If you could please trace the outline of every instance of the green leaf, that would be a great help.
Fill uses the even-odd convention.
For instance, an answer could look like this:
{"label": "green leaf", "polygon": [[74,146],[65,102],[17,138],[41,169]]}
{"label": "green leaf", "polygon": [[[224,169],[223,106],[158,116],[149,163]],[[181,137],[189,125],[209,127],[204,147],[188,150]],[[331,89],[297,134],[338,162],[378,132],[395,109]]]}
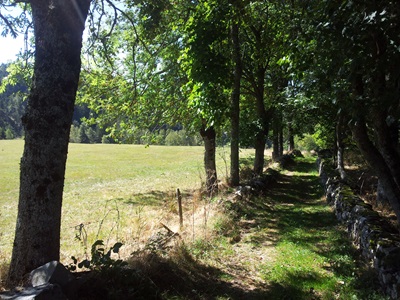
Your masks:
{"label": "green leaf", "polygon": [[112,248],[113,253],[119,253],[120,248],[124,245],[120,242],[117,242]]}

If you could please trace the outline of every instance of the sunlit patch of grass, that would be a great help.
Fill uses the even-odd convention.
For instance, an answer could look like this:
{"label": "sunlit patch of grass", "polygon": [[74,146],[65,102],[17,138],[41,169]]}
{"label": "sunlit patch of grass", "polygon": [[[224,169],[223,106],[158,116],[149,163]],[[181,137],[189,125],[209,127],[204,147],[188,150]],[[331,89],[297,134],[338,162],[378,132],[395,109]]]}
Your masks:
{"label": "sunlit patch of grass", "polygon": [[[111,245],[118,240],[127,246],[120,250],[122,254],[129,255],[139,245],[144,243],[151,234],[158,230],[161,221],[175,231],[179,230],[175,192],[178,187],[183,195],[184,219],[184,230],[192,225],[192,213],[206,203],[192,195],[201,188],[204,177],[204,168],[203,163],[204,147],[179,147],[132,145],[100,144],[70,144],[66,170],[62,216],[61,253],[61,261],[69,264],[71,255],[81,258],[85,256],[85,246],[90,247],[96,239],[102,239]],[[0,240],[0,254],[10,259],[16,219],[19,185],[19,164],[24,144],[23,140],[0,140],[0,203],[1,207]],[[229,169],[229,156],[224,149],[218,149],[217,166],[219,178],[223,179]],[[241,155],[246,155],[252,150],[242,150]],[[80,241],[74,239],[80,235]],[[201,234],[196,229],[195,234]]]}
{"label": "sunlit patch of grass", "polygon": [[278,231],[279,239],[276,245],[276,254],[275,259],[262,265],[261,272],[263,277],[271,286],[271,297],[278,299],[386,299],[378,293],[376,277],[363,265],[358,263],[357,254],[347,237],[344,231],[338,224],[330,208],[323,200],[314,163],[307,158],[297,159],[296,169],[286,173],[281,179],[281,183],[276,189],[272,191],[270,197],[275,201],[274,210]]}
{"label": "sunlit patch of grass", "polygon": [[277,244],[277,251],[276,261],[273,263],[269,263],[263,266],[263,277],[268,281],[285,286],[289,286],[295,290],[300,291],[305,295],[315,291],[322,292],[334,289],[336,284],[334,277],[327,271],[323,267],[325,262],[323,257],[320,256],[309,249],[288,241],[283,241]]}

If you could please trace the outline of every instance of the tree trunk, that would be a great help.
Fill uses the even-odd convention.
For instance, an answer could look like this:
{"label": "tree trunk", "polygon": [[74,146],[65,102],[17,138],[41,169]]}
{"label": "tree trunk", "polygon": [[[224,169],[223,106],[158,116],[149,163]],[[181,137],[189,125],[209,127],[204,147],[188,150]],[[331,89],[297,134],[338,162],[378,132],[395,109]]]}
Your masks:
{"label": "tree trunk", "polygon": [[43,264],[53,260],[59,260],[61,212],[62,200],[70,127],[72,120],[76,93],[78,85],[81,64],[80,57],[84,25],[90,4],[90,0],[73,1],[55,0],[51,1],[37,0],[31,0],[32,15],[36,45],[35,56],[34,76],[25,114],[22,119],[25,132],[25,143],[20,172],[20,190],[17,221],[11,262],[7,281],[9,285],[18,283],[26,273]]}
{"label": "tree trunk", "polygon": [[288,127],[288,138],[289,144],[288,151],[293,151],[295,149],[294,136],[293,132],[293,128],[291,124],[291,122],[289,122]]}
{"label": "tree trunk", "polygon": [[376,204],[379,205],[383,206],[388,204],[388,199],[387,199],[385,190],[383,186],[382,185],[381,181],[378,179],[377,185],[377,189],[376,194],[377,194],[376,199]]}
{"label": "tree trunk", "polygon": [[215,130],[212,126],[207,128],[204,124],[200,131],[200,133],[203,139],[205,148],[204,161],[205,168],[206,174],[206,188],[208,196],[211,197],[218,193],[217,175],[216,164],[216,134]]}
{"label": "tree trunk", "polygon": [[264,163],[264,155],[266,139],[265,133],[261,132],[257,134],[255,141],[255,155],[254,166],[254,170],[253,170],[256,175],[260,175],[263,173]]}
{"label": "tree trunk", "polygon": [[386,162],[383,157],[378,150],[370,140],[368,136],[367,129],[364,120],[358,120],[357,123],[350,125],[354,140],[355,140],[363,156],[367,161],[369,165],[373,168],[376,173],[385,192],[389,202],[397,217],[398,222],[400,223],[400,190],[394,179]]}
{"label": "tree trunk", "polygon": [[279,112],[275,111],[273,125],[273,148],[272,157],[273,161],[277,161],[283,154],[283,133],[282,118],[282,114]]}
{"label": "tree trunk", "polygon": [[268,113],[265,107],[264,100],[264,80],[266,69],[260,65],[257,72],[256,95],[256,111],[262,127],[259,130],[255,138],[255,153],[254,170],[253,170],[256,175],[261,175],[263,171],[264,163],[264,155],[266,139],[269,131]]}
{"label": "tree trunk", "polygon": [[237,23],[232,24],[231,34],[234,53],[235,68],[234,73],[234,80],[232,92],[231,97],[231,155],[230,178],[230,186],[239,186],[239,130],[240,100],[240,85],[242,73],[241,61],[240,52],[239,31],[239,27]]}
{"label": "tree trunk", "polygon": [[344,151],[345,147],[344,143],[345,133],[344,134],[345,129],[344,125],[345,121],[343,113],[340,113],[337,121],[336,132],[336,139],[337,161],[337,169],[339,173],[342,180],[346,180],[347,177],[344,165]]}
{"label": "tree trunk", "polygon": [[272,131],[273,133],[273,144],[272,159],[273,161],[277,161],[279,158],[279,136],[276,124],[274,124],[274,127]]}
{"label": "tree trunk", "polygon": [[[399,188],[400,190],[400,157],[398,151],[398,137],[396,133],[397,131],[397,122],[395,121],[388,125],[388,114],[376,108],[372,117],[378,148],[386,163],[394,180]],[[393,131],[393,127],[395,128]]]}
{"label": "tree trunk", "polygon": [[283,148],[284,142],[283,131],[282,120],[282,116],[280,116],[279,128],[278,135],[278,151],[279,157],[283,156],[284,146]]}

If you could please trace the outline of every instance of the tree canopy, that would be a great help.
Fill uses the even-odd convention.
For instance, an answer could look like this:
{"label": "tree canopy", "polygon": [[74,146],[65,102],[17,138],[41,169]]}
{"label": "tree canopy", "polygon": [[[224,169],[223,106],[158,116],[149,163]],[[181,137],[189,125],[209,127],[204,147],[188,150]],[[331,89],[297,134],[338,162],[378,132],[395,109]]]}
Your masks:
{"label": "tree canopy", "polygon": [[[367,162],[373,167],[386,190],[392,207],[400,221],[400,155],[399,150],[400,48],[399,1],[378,1],[258,1],[213,0],[191,1],[154,0],[148,1],[82,1],[81,6],[74,8],[57,1],[56,9],[66,9],[65,13],[50,11],[36,0],[24,1],[25,9],[18,17],[7,13],[12,6],[7,0],[0,3],[0,23],[3,35],[25,32],[33,26],[35,38],[33,77],[23,119],[26,147],[21,172],[21,179],[33,176],[20,184],[37,183],[35,194],[39,203],[52,191],[48,188],[56,178],[63,178],[62,171],[69,137],[76,90],[78,102],[86,109],[84,119],[87,125],[102,127],[115,141],[130,143],[137,131],[150,135],[166,128],[183,128],[188,132],[200,132],[206,146],[205,163],[209,189],[216,184],[216,171],[213,162],[216,134],[231,132],[230,142],[255,148],[254,174],[263,173],[265,147],[273,142],[275,156],[282,155],[284,147],[293,148],[295,135],[318,134],[320,144],[334,148],[340,161],[348,143],[355,143]],[[61,161],[57,175],[50,175],[37,181],[34,172],[28,171],[33,167],[36,153],[45,153],[47,140],[40,145],[34,140],[37,135],[49,138],[48,132],[53,132],[54,138],[63,136],[61,155],[65,156]],[[13,108],[26,106],[3,85],[0,112],[0,127],[6,127],[22,114]],[[59,133],[52,131],[52,119],[66,112],[69,117],[58,124]],[[80,51],[86,13],[88,38]],[[62,184],[57,181],[58,200],[61,204]],[[26,194],[19,201],[28,203],[33,200]],[[233,182],[237,183],[237,170],[232,170]],[[232,155],[232,165],[237,165],[238,155]],[[8,75],[3,65],[0,76]],[[31,14],[34,25],[27,25]],[[50,168],[48,160],[41,168]],[[45,120],[35,120],[40,113]],[[53,28],[54,32],[46,31],[45,26]],[[83,54],[82,72],[79,58]],[[338,161],[338,167],[343,169],[343,163]]]}

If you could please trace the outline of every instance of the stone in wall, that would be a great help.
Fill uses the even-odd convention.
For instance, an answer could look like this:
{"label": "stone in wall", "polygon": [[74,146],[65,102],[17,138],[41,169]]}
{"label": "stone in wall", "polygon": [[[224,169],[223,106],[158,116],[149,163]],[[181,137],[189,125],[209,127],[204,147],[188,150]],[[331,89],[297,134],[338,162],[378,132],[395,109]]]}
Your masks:
{"label": "stone in wall", "polygon": [[334,209],[335,215],[340,222],[346,224],[347,230],[355,245],[366,259],[370,261],[377,273],[382,288],[391,299],[400,299],[400,238],[398,230],[380,216],[377,212],[373,210],[371,205],[364,202],[361,198],[354,194],[350,187],[340,181],[335,173],[323,159],[318,158],[318,164],[321,181],[324,187],[327,201]]}

